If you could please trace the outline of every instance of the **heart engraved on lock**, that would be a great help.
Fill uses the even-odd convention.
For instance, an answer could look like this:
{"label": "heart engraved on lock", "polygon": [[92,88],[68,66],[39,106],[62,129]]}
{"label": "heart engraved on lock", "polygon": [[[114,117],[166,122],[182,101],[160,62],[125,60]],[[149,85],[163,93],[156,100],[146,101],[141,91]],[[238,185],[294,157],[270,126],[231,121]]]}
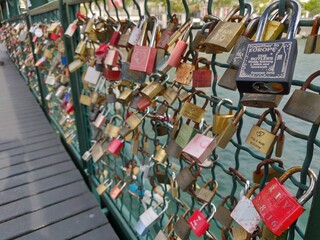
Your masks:
{"label": "heart engraved on lock", "polygon": [[146,61],[147,55],[144,51],[141,50],[137,50],[136,49],[135,54],[133,57],[134,61],[138,64],[140,64]]}

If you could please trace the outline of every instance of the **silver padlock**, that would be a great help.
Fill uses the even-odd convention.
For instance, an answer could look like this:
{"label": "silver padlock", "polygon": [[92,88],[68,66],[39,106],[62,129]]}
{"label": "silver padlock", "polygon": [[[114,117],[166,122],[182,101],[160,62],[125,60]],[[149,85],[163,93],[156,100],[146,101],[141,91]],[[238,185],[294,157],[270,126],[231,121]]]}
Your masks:
{"label": "silver padlock", "polygon": [[143,236],[143,235],[147,233],[149,228],[152,227],[161,215],[164,214],[168,207],[168,203],[164,202],[165,206],[163,210],[158,214],[158,213],[154,210],[162,204],[160,203],[155,207],[150,207],[143,213],[139,216],[139,221],[136,223],[135,228],[139,235]]}
{"label": "silver padlock", "polygon": [[90,149],[85,152],[82,156],[82,158],[84,161],[88,161],[90,158],[92,153],[92,149],[93,149],[96,143],[96,141],[94,141],[94,143]]}

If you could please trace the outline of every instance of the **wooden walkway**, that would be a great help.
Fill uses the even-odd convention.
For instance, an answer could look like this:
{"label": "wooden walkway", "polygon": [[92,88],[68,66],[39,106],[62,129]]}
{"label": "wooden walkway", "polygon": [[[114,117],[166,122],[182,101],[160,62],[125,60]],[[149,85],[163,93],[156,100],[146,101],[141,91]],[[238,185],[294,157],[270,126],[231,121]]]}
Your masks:
{"label": "wooden walkway", "polygon": [[48,122],[44,114],[12,62],[1,47],[0,54],[0,60],[4,61],[5,65],[0,67],[0,189],[0,239],[22,239],[27,240],[46,239],[50,240],[69,239],[88,240],[105,239],[112,240],[118,238],[108,221],[100,209],[92,194],[87,187],[82,177]]}

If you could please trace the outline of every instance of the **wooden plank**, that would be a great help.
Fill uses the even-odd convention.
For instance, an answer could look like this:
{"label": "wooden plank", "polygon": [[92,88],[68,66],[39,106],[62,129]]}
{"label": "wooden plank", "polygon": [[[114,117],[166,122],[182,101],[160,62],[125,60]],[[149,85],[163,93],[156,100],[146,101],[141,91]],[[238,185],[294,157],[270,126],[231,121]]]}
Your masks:
{"label": "wooden plank", "polygon": [[109,224],[102,226],[84,234],[82,235],[71,239],[76,240],[93,240],[102,239],[115,240],[119,240],[119,238],[114,231],[111,225]]}
{"label": "wooden plank", "polygon": [[[93,208],[97,206],[97,204],[94,199],[90,192],[86,193],[86,194],[48,207],[29,214],[24,215],[22,216],[0,224],[1,239],[9,239],[16,238],[39,229],[60,221],[66,218],[71,217],[85,211]],[[95,220],[95,224],[98,223],[98,211],[96,216],[92,216],[91,221]],[[79,226],[73,230],[81,231],[81,227]],[[99,223],[103,223],[102,218]],[[56,238],[50,238],[48,239],[58,239]],[[69,228],[66,225],[65,228]],[[67,234],[65,233],[59,233],[62,234]]]}
{"label": "wooden plank", "polygon": [[8,178],[28,172],[30,172],[39,169],[57,164],[62,162],[71,161],[69,156],[66,156],[65,152],[60,154],[52,155],[48,157],[28,162],[23,163],[5,168],[0,169],[0,179]]}
{"label": "wooden plank", "polygon": [[1,192],[0,201],[0,205],[4,205],[18,200],[47,191],[53,189],[78,181],[82,180],[80,173],[76,171],[72,171],[67,174],[56,175],[45,179],[43,179],[38,181],[23,185],[10,189]]}
{"label": "wooden plank", "polygon": [[59,140],[58,136],[51,133],[48,133],[44,135],[39,135],[32,138],[30,138],[26,140],[21,140],[14,142],[10,142],[6,144],[1,144],[0,147],[0,152],[2,151],[6,151],[12,149],[17,148],[20,146],[26,146],[34,144],[39,143],[46,140],[51,140],[56,139],[58,142]]}
{"label": "wooden plank", "polygon": [[[2,191],[17,187],[18,186],[42,180],[42,179],[46,179],[53,176],[60,176],[60,177],[64,174],[65,174],[69,175],[71,170],[76,171],[79,175],[80,177],[80,174],[71,161],[68,161],[45,168],[40,169],[30,172],[12,177],[10,179],[6,179],[0,180],[0,191]],[[1,193],[0,193],[1,196],[3,194]]]}
{"label": "wooden plank", "polygon": [[42,149],[40,149],[36,151],[24,154],[23,156],[19,155],[9,158],[5,158],[0,160],[0,169],[3,168],[16,165],[21,163],[35,160],[51,156],[51,155],[64,153],[66,157],[67,156],[70,156],[64,151],[66,150],[62,148],[58,148],[55,146],[50,146],[50,147]]}
{"label": "wooden plank", "polygon": [[[76,197],[88,192],[88,189],[84,181],[78,181],[55,189],[19,200],[0,207],[0,223],[6,221],[13,219],[25,214],[30,213],[35,211],[49,206],[66,200],[72,198]],[[37,203],[35,204],[29,204],[31,203]]]}
{"label": "wooden plank", "polygon": [[0,152],[0,160],[9,156],[21,155],[27,152],[31,152],[34,151],[48,147],[53,146],[57,146],[57,148],[62,147],[61,144],[62,143],[59,143],[57,139],[51,139],[38,143],[37,143],[30,145],[18,147],[14,149],[10,149],[10,150],[4,152]]}
{"label": "wooden plank", "polygon": [[[7,129],[19,129],[30,128],[34,130],[39,129],[44,126],[47,127],[51,126],[50,125],[48,121],[45,121],[46,119],[42,117],[38,117],[43,119],[39,121],[33,120],[35,121],[24,121],[22,117],[21,119],[19,116],[15,119],[9,118],[8,117],[7,122],[3,122],[0,127],[0,129],[6,130]],[[16,125],[17,123],[19,125]],[[14,124],[15,122],[16,124]]]}
{"label": "wooden plank", "polygon": [[13,116],[6,116],[6,118],[4,119],[0,119],[0,122],[1,126],[4,122],[4,124],[12,120],[19,121],[19,124],[22,124],[26,122],[35,122],[42,121],[46,121],[48,120],[44,117],[44,113],[42,112],[35,112],[37,113],[29,112],[24,113],[26,114],[21,115],[21,114]]}
{"label": "wooden plank", "polygon": [[34,112],[34,113],[42,111],[40,108],[30,104],[29,106],[21,107],[9,108],[0,109],[3,115],[4,116],[8,114],[10,115],[11,114],[19,115],[19,113]]}
{"label": "wooden plank", "polygon": [[9,140],[1,140],[7,142],[1,142],[0,140],[0,148],[1,150],[13,148],[18,146],[22,144],[24,145],[28,145],[34,143],[35,143],[41,139],[45,138],[50,139],[58,138],[59,139],[58,135],[52,132],[52,129],[47,129],[47,131],[44,131],[39,133],[35,132],[32,134],[30,133],[31,136],[27,138],[26,139],[25,134],[22,138]]}
{"label": "wooden plank", "polygon": [[2,134],[5,134],[12,138],[12,137],[17,135],[21,135],[25,133],[36,131],[47,128],[49,128],[51,127],[49,123],[48,122],[46,123],[44,122],[42,123],[37,124],[33,123],[29,123],[24,126],[20,127],[15,125],[8,124],[4,124],[1,126],[6,126],[6,128],[0,128]]}
{"label": "wooden plank", "polygon": [[[106,218],[101,212],[101,211],[98,207],[82,213],[49,226],[39,230],[27,235],[21,237],[16,239],[23,240],[34,240],[55,239],[71,239],[75,236],[82,233],[95,228],[105,226],[106,222]],[[109,234],[112,236],[110,228],[110,232],[101,239],[111,240],[113,238],[109,238]]]}

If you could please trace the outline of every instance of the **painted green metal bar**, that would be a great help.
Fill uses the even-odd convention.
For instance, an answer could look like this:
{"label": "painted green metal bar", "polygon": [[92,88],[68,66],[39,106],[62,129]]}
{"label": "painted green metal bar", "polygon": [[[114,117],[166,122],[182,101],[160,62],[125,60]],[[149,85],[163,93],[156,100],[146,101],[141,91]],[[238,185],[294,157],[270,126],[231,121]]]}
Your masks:
{"label": "painted green metal bar", "polygon": [[[80,155],[81,157],[89,148],[90,144],[90,140],[87,129],[88,129],[88,121],[86,118],[84,113],[85,111],[84,107],[80,104],[79,99],[81,92],[81,88],[80,83],[77,79],[75,73],[70,73],[70,77],[71,91],[73,99],[74,110],[75,114],[75,119],[77,130],[77,134],[79,143]],[[67,9],[65,5],[62,0],[59,0],[59,9],[61,18],[60,20],[62,25],[63,31],[66,31],[69,25],[67,17]],[[68,63],[73,62],[73,56],[71,51],[66,51],[66,55]],[[65,49],[72,49],[71,42],[64,36]],[[81,164],[83,168],[86,168],[86,164],[80,159]]]}
{"label": "painted green metal bar", "polygon": [[59,7],[59,2],[56,0],[54,1],[53,1],[49,3],[47,3],[31,10],[30,11],[30,15],[33,16],[42,14],[50,12],[54,10],[57,10]]}
{"label": "painted green metal bar", "polygon": [[35,9],[40,7],[48,3],[48,0],[30,0],[31,4],[32,5],[28,8],[31,10],[31,9]]}

